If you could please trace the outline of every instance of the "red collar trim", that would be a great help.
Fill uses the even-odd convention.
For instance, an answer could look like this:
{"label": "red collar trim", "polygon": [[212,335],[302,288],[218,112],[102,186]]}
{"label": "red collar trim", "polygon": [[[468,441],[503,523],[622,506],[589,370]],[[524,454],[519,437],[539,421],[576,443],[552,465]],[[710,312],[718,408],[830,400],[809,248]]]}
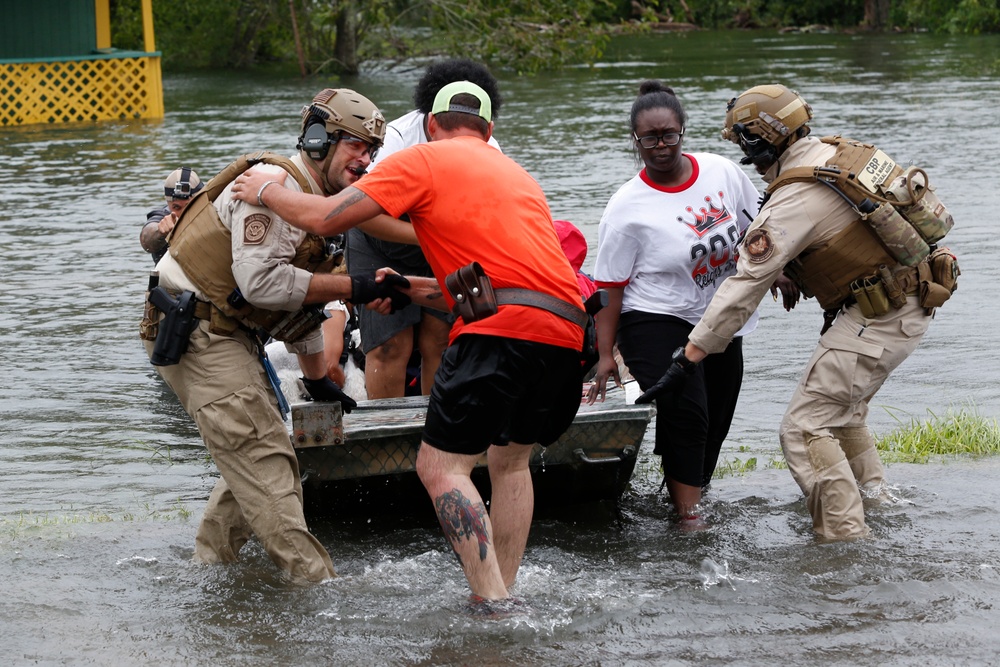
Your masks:
{"label": "red collar trim", "polygon": [[645,184],[656,190],[667,193],[677,193],[682,192],[693,186],[699,175],[700,168],[698,163],[694,156],[690,154],[683,153],[682,156],[688,159],[692,166],[692,173],[689,179],[685,182],[677,186],[667,187],[657,184],[648,177],[645,166],[640,173],[640,177]]}

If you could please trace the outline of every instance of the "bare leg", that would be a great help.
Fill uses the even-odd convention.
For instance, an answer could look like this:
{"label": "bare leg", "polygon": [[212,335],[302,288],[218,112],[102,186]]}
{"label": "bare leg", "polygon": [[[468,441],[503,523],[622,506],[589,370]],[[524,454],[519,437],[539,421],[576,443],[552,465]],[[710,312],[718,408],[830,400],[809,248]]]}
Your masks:
{"label": "bare leg", "polygon": [[418,344],[421,357],[421,394],[429,395],[437,369],[440,364],[442,355],[448,344],[449,335],[451,328],[451,324],[424,312],[419,327]]}
{"label": "bare leg", "polygon": [[698,515],[698,508],[701,498],[701,487],[684,484],[667,476],[666,478],[667,487],[672,504],[681,518],[681,527],[690,530],[705,528],[706,524]]}
{"label": "bare leg", "polygon": [[508,589],[513,585],[524,554],[533,512],[534,499],[529,464],[533,446],[511,443],[504,447],[491,446],[487,453],[492,490],[490,515],[493,526],[495,549],[504,584]]}
{"label": "bare leg", "polygon": [[381,345],[369,351],[366,357],[365,379],[369,399],[394,398],[405,396],[406,366],[413,349],[413,328],[407,328],[394,336]]}
{"label": "bare leg", "polygon": [[446,537],[458,559],[474,594],[485,599],[505,599],[508,595],[498,565],[491,522],[480,494],[471,481],[470,472],[480,457],[443,452],[422,441],[417,460],[417,471],[434,504],[438,518]]}

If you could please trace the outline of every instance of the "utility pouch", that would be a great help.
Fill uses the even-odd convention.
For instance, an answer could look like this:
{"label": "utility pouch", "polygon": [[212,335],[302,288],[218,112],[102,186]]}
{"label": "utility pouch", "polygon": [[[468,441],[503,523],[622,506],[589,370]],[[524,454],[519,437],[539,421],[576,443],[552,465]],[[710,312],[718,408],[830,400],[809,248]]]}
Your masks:
{"label": "utility pouch", "polygon": [[890,305],[895,309],[902,308],[906,303],[906,296],[899,282],[891,270],[884,264],[879,266],[878,273]]}
{"label": "utility pouch", "polygon": [[158,286],[158,272],[152,271],[149,277],[149,281],[145,297],[143,317],[140,323],[139,331],[140,339],[155,342],[159,328],[160,310],[150,302],[150,292]]}
{"label": "utility pouch", "polygon": [[919,286],[919,302],[929,316],[933,313],[934,309],[944,304],[950,297],[957,285],[957,277],[960,272],[958,268],[957,261],[947,248],[940,248],[933,254],[933,258],[918,266]]}
{"label": "utility pouch", "polygon": [[910,167],[906,172],[892,181],[886,189],[886,194],[898,202],[910,202],[900,208],[901,212],[928,243],[935,243],[940,240],[950,231],[954,224],[953,218],[932,188],[928,186],[927,174],[920,168]]}
{"label": "utility pouch", "polygon": [[164,314],[159,326],[150,362],[156,366],[165,366],[177,364],[188,347],[190,334],[197,324],[195,310],[197,302],[192,291],[183,291],[176,300],[162,287],[158,286],[150,291],[149,301]]}
{"label": "utility pouch", "polygon": [[856,280],[851,285],[851,292],[859,306],[862,314],[866,319],[871,319],[888,313],[890,309],[889,299],[879,277],[873,276]]}
{"label": "utility pouch", "polygon": [[491,282],[478,262],[473,262],[446,276],[445,281],[445,286],[455,302],[453,309],[454,314],[462,317],[465,323],[471,323],[490,316],[496,314],[499,309]]}
{"label": "utility pouch", "polygon": [[957,278],[961,273],[957,259],[950,249],[946,247],[936,249],[932,252],[928,260],[933,280],[933,282],[946,288],[950,292],[954,292],[957,288]]}
{"label": "utility pouch", "polygon": [[239,322],[234,318],[230,317],[217,308],[212,306],[209,321],[209,331],[214,334],[224,336],[232,336],[240,326]]}
{"label": "utility pouch", "polygon": [[325,320],[329,317],[320,304],[309,304],[296,311],[290,313],[279,321],[271,325],[268,329],[269,335],[276,340],[289,343],[295,343],[320,327]]}
{"label": "utility pouch", "polygon": [[914,266],[927,257],[930,252],[930,247],[920,234],[896,209],[892,204],[886,202],[874,207],[872,202],[867,202],[867,206],[863,203],[859,207],[867,224],[873,229],[883,245],[896,260],[905,266]]}

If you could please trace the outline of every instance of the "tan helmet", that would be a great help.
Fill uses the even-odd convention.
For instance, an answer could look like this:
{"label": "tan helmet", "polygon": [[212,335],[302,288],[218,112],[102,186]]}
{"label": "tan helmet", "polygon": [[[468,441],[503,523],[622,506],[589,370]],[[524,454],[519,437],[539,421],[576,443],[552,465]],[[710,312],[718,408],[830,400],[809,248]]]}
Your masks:
{"label": "tan helmet", "polygon": [[164,182],[164,193],[165,197],[168,201],[175,200],[186,200],[191,198],[195,194],[201,190],[203,184],[197,173],[193,171],[190,167],[180,167],[170,173]]}
{"label": "tan helmet", "polygon": [[739,145],[741,136],[752,135],[762,138],[770,145],[780,147],[795,135],[796,130],[807,124],[812,117],[812,109],[797,93],[780,84],[754,86],[729,102],[722,137]]}
{"label": "tan helmet", "polygon": [[[302,116],[302,133],[299,139],[299,148],[308,151],[315,160],[323,160],[330,147],[339,139],[339,132],[345,132],[371,143],[377,147],[382,145],[385,132],[385,119],[374,103],[353,90],[327,88],[317,94],[310,105],[303,107]],[[319,137],[318,128],[314,127],[311,136],[307,137],[311,126],[323,126],[327,137]]]}

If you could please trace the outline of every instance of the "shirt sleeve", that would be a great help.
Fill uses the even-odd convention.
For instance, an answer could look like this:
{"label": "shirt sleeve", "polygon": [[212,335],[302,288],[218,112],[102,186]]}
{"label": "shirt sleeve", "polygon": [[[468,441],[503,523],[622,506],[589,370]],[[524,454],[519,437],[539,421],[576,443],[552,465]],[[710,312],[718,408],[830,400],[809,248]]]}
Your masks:
{"label": "shirt sleeve", "polygon": [[600,286],[622,287],[628,284],[634,273],[637,259],[641,249],[641,242],[637,237],[628,233],[619,217],[621,213],[612,200],[606,208],[600,223],[597,253],[593,273],[595,282]]}
{"label": "shirt sleeve", "polygon": [[[232,199],[229,185],[220,196],[221,207],[226,207],[231,224],[233,262],[232,271],[242,295],[253,305],[270,310],[296,311],[302,307],[312,274],[291,264],[298,247],[306,233],[295,228],[268,209]],[[300,191],[297,183],[291,177],[285,182],[287,187]],[[274,169],[279,177],[286,173],[281,168],[267,165],[267,169]],[[256,169],[265,169],[263,164]]]}
{"label": "shirt sleeve", "polygon": [[[801,205],[801,197],[794,195],[795,185],[785,187],[764,207],[749,228],[740,249],[736,275],[727,278],[717,291],[704,315],[689,336],[689,341],[710,354],[724,351],[729,342],[750,318],[763,298],[786,265],[806,248],[814,223],[807,208]],[[747,244],[764,243],[759,249],[750,249]]]}

